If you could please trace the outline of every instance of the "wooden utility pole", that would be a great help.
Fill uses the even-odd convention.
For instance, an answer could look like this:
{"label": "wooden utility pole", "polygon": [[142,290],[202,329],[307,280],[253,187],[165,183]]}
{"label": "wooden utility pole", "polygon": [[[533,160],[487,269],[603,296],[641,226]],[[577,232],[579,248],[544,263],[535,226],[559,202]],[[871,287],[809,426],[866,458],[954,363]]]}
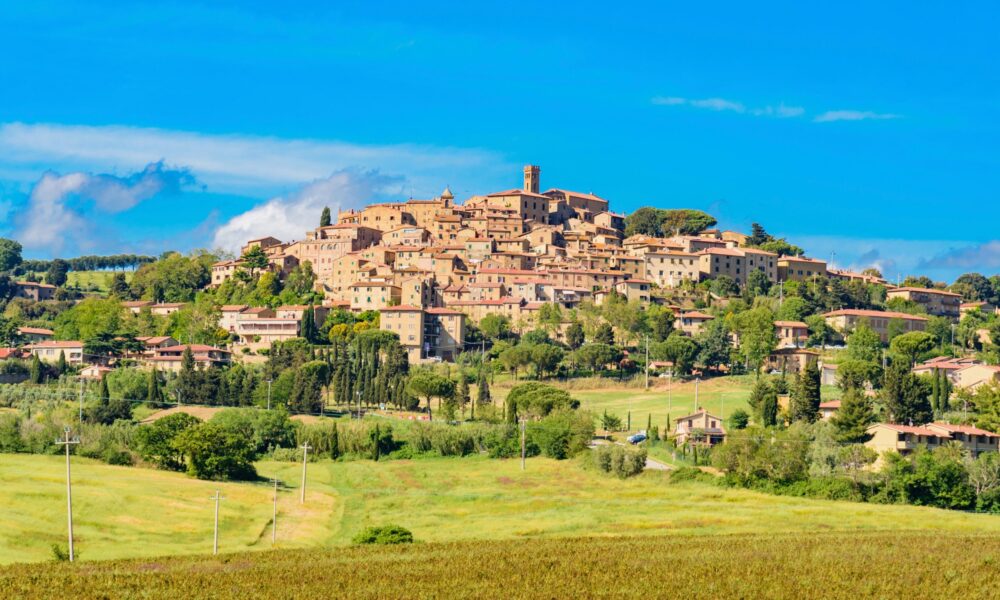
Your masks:
{"label": "wooden utility pole", "polygon": [[306,484],[307,466],[307,462],[308,450],[312,448],[307,441],[302,447],[303,451],[302,480],[301,485],[300,504],[304,504]]}
{"label": "wooden utility pole", "polygon": [[526,422],[523,416],[520,420],[521,438],[521,470],[524,471],[525,469],[526,451]]}
{"label": "wooden utility pole", "polygon": [[82,427],[83,420],[83,399],[84,383],[82,377],[79,381],[79,390],[78,394],[79,408],[79,422]]}
{"label": "wooden utility pole", "polygon": [[645,337],[645,389],[648,390],[649,388],[649,338],[647,334]]}
{"label": "wooden utility pole", "polygon": [[214,525],[213,548],[213,555],[218,555],[219,526],[219,513],[220,501],[225,499],[221,494],[219,490],[216,490],[215,495],[210,499],[215,501],[214,514]]}
{"label": "wooden utility pole", "polygon": [[278,484],[276,476],[273,481],[274,486],[273,499],[272,533],[272,547],[276,542],[276,530],[277,508],[278,488]]}
{"label": "wooden utility pole", "polygon": [[67,425],[64,430],[64,439],[55,441],[57,445],[62,445],[65,447],[66,469],[67,509],[68,531],[68,554],[70,562],[74,561],[74,545],[72,507],[71,472],[70,446],[81,442],[78,438],[70,439],[70,429]]}

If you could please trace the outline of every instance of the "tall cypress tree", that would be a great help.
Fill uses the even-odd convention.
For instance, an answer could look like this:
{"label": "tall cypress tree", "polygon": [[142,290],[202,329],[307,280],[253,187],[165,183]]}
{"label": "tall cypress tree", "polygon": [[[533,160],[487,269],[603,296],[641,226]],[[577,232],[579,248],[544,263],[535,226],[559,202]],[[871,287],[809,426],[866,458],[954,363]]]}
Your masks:
{"label": "tall cypress tree", "polygon": [[933,410],[937,412],[941,412],[940,389],[940,376],[939,369],[934,369],[932,378],[931,379],[931,405]]}
{"label": "tall cypress tree", "polygon": [[480,404],[487,404],[491,402],[491,395],[485,371],[483,368],[480,368],[477,386],[477,402]]}
{"label": "tall cypress tree", "polygon": [[326,227],[331,225],[331,212],[329,207],[324,207],[321,213],[320,223],[320,227]]}
{"label": "tall cypress tree", "polygon": [[32,354],[32,360],[29,367],[29,379],[32,384],[41,384],[43,375],[43,366],[37,354]]}
{"label": "tall cypress tree", "polygon": [[57,369],[60,376],[66,373],[68,369],[68,365],[66,360],[65,353],[62,349],[60,352],[57,364]]}

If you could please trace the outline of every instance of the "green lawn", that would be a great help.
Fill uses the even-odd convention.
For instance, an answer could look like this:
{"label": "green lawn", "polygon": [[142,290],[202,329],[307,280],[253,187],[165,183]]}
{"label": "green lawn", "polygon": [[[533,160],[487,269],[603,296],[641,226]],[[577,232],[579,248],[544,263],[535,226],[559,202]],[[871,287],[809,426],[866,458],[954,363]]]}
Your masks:
{"label": "green lawn", "polygon": [[[665,534],[691,536],[759,533],[898,530],[1000,534],[1000,518],[909,506],[886,506],[782,497],[697,483],[670,484],[666,472],[649,472],[633,480],[620,481],[583,468],[579,462],[530,458],[523,473],[517,460],[500,461],[478,458],[310,463],[306,506],[298,505],[299,464],[264,462],[258,465],[262,477],[277,476],[288,487],[279,500],[279,548],[341,546],[366,525],[395,523],[411,529],[419,541],[438,542],[458,540]],[[84,560],[210,552],[212,527],[212,493],[219,488],[223,492],[221,547],[224,552],[270,548],[271,490],[267,484],[222,484],[198,481],[179,474],[136,468],[113,467],[74,457],[74,499],[78,550]],[[0,530],[0,563],[48,560],[52,543],[65,544],[64,462],[59,456],[0,455],[0,503],[4,508],[3,526]]]}

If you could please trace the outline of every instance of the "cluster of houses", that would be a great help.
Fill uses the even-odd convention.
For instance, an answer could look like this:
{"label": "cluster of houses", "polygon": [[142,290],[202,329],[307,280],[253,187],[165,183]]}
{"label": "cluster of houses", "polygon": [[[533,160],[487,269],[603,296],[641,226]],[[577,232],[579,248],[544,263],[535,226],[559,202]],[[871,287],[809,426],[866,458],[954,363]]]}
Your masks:
{"label": "cluster of houses", "polygon": [[[601,305],[611,293],[644,303],[655,302],[652,287],[669,288],[726,275],[742,285],[752,271],[760,271],[773,283],[822,277],[886,284],[882,279],[870,275],[828,268],[827,262],[815,258],[783,256],[748,246],[746,234],[711,229],[692,235],[624,237],[624,216],[610,211],[608,201],[594,194],[555,188],[541,191],[539,166],[525,166],[522,187],[469,198],[459,205],[448,188],[434,199],[377,204],[340,212],[335,223],[308,231],[302,240],[286,242],[270,237],[251,240],[242,248],[243,253],[258,247],[267,255],[270,269],[282,277],[307,260],[311,265],[327,308],[382,312],[382,328],[399,333],[412,361],[452,359],[465,345],[461,313],[475,323],[490,313],[507,316],[517,331],[527,328],[543,305],[551,302],[570,309],[586,299]],[[279,314],[258,317],[241,312],[227,329],[239,336],[241,345],[289,334],[295,326]],[[885,338],[890,320],[901,319],[908,330],[922,330],[927,319],[899,313],[872,311],[835,311],[826,317],[841,332],[863,317]],[[889,290],[889,297],[902,297],[925,306],[928,314],[959,318],[960,297],[949,292],[902,287]],[[804,322],[777,322],[780,347],[802,346],[808,333]],[[694,336],[712,316],[697,311],[673,307],[680,330]],[[246,266],[241,259],[217,262],[212,269],[212,286],[220,285]],[[775,356],[775,364],[809,358],[803,353]]]}

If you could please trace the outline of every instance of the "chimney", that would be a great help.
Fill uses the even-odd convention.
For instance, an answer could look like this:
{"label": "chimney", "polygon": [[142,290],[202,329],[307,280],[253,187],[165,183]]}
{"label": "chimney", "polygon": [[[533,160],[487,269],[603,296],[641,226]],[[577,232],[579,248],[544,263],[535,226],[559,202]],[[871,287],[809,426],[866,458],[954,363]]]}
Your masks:
{"label": "chimney", "polygon": [[526,165],[523,170],[524,176],[523,191],[536,194],[540,193],[540,167],[536,165]]}

